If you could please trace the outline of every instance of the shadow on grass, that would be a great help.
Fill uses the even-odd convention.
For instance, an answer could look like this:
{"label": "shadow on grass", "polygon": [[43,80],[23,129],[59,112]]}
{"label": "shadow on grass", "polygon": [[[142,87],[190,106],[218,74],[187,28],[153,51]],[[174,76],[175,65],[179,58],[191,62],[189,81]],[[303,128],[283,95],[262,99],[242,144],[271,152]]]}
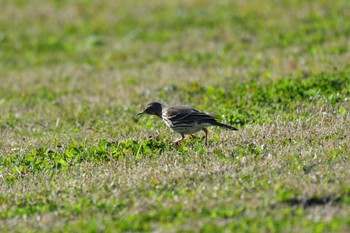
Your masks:
{"label": "shadow on grass", "polygon": [[283,203],[292,206],[300,206],[304,209],[306,209],[318,206],[324,206],[338,204],[343,202],[348,203],[349,203],[350,199],[350,193],[346,193],[342,195],[330,194],[318,197],[301,198],[299,197],[290,198],[283,201],[281,202]]}

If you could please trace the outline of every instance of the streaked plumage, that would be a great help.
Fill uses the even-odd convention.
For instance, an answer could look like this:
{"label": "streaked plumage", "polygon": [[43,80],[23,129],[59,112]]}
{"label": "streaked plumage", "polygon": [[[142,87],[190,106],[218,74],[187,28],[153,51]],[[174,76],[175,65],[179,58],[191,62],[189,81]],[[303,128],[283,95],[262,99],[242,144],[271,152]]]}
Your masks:
{"label": "streaked plumage", "polygon": [[204,127],[213,126],[217,126],[232,130],[237,130],[236,128],[217,122],[214,117],[211,116],[190,106],[177,105],[169,106],[164,105],[158,102],[150,102],[143,111],[136,115],[147,114],[154,115],[158,116],[163,119],[167,126],[171,128],[175,132],[181,134],[181,139],[177,140],[176,142],[184,139],[184,135],[188,134],[192,134],[202,130],[205,132],[205,142],[207,145],[207,129]]}

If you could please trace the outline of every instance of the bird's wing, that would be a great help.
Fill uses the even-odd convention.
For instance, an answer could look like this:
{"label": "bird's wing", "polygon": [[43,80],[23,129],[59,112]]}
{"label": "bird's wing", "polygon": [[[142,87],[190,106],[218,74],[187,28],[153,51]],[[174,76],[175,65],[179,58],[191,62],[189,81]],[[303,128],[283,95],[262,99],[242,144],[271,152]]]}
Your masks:
{"label": "bird's wing", "polygon": [[172,106],[167,109],[166,114],[168,119],[172,121],[176,121],[193,122],[203,123],[215,121],[214,117],[211,116],[207,114],[192,107],[186,106]]}

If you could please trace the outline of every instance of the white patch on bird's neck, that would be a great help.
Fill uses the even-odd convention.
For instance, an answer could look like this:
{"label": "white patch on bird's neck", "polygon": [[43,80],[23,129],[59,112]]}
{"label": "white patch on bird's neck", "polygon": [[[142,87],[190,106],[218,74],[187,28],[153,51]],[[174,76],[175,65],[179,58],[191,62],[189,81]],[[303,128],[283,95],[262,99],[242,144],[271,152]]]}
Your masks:
{"label": "white patch on bird's neck", "polygon": [[166,125],[171,128],[173,125],[171,121],[166,118],[162,116],[162,118]]}

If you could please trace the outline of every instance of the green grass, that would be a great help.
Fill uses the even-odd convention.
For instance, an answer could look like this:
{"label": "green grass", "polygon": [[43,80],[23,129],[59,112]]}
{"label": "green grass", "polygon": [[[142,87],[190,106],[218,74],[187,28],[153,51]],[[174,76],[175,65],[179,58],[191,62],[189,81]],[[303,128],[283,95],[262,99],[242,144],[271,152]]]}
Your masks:
{"label": "green grass", "polygon": [[[350,228],[349,148],[350,116],[349,16],[350,4],[346,1],[220,1],[89,1],[10,1],[0,0],[0,122],[0,228],[2,232],[248,232],[348,232]],[[237,132],[209,128],[209,146],[204,145],[204,135],[200,133],[188,138],[179,146],[171,143],[177,136],[156,117],[135,117],[135,113],[154,99],[170,104],[187,104],[212,114],[220,121],[240,128]]]}

